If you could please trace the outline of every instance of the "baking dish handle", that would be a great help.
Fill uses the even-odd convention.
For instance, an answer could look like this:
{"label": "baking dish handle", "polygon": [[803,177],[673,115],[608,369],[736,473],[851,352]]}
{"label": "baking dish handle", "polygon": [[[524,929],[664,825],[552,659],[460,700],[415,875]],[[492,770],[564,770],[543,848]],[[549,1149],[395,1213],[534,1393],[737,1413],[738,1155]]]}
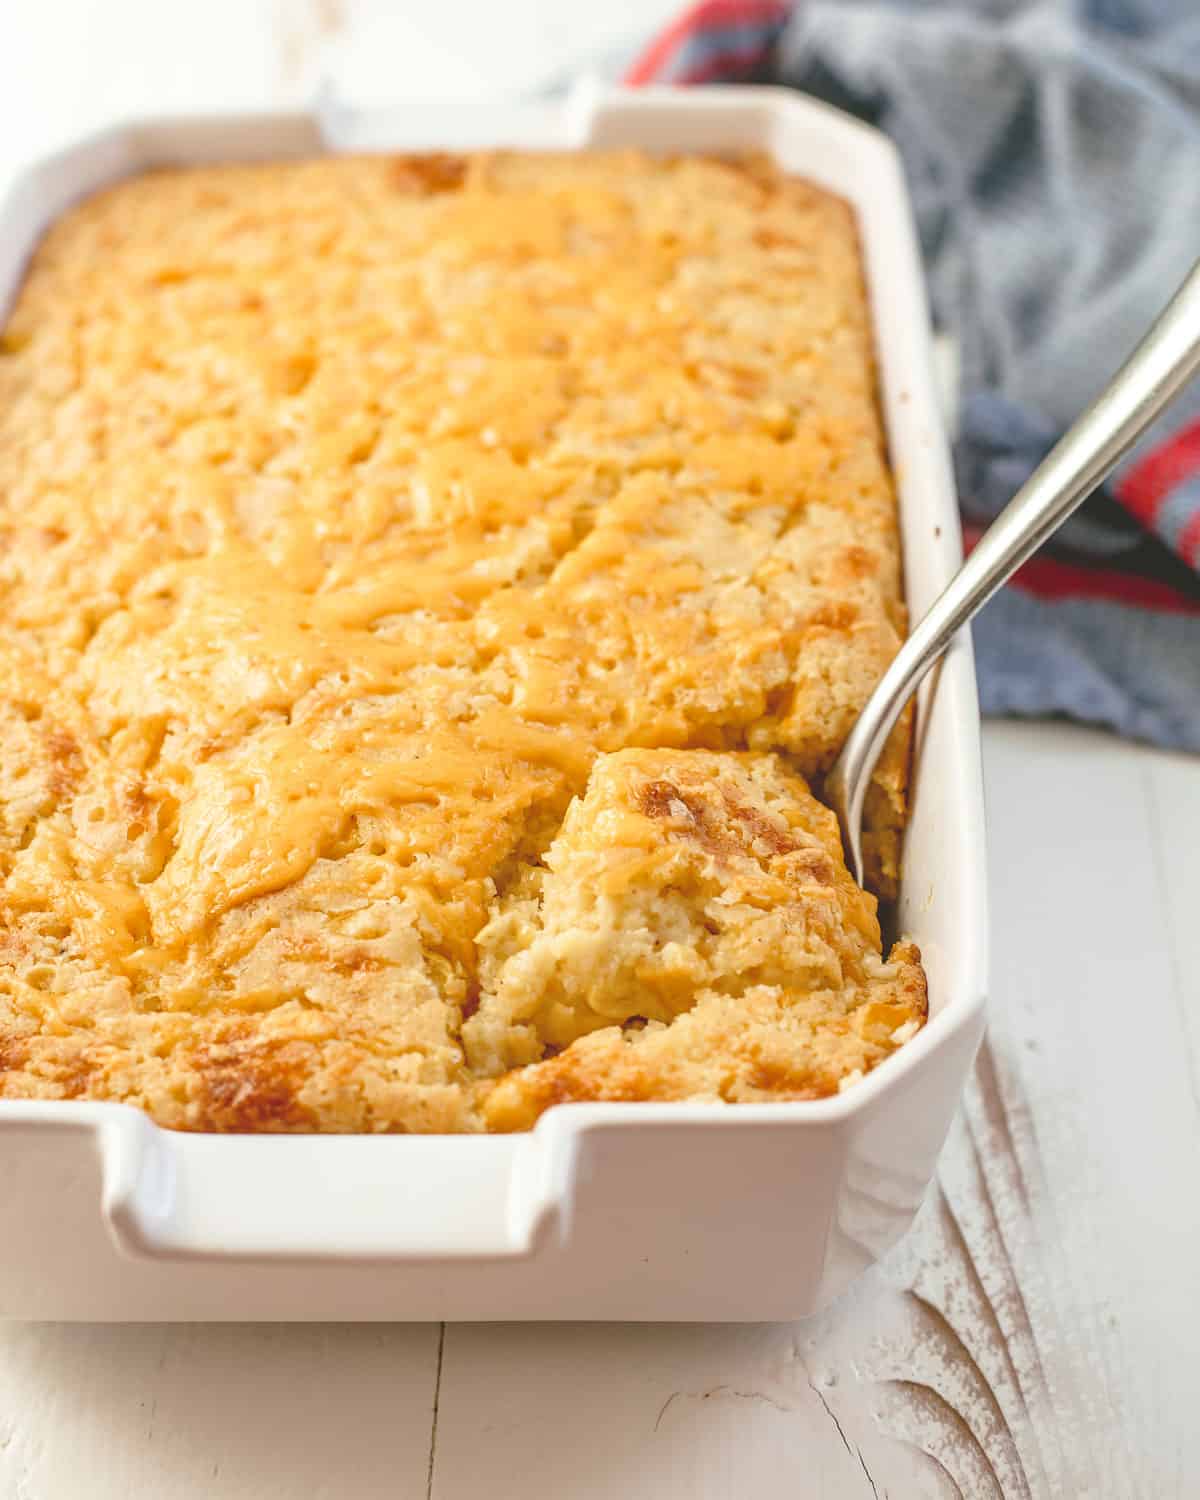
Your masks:
{"label": "baking dish handle", "polygon": [[410,1136],[224,1136],[187,1134],[161,1129],[135,1108],[117,1104],[0,1102],[0,1171],[10,1215],[33,1231],[36,1224],[96,1223],[79,1201],[99,1189],[100,1218],[121,1251],[136,1258],[395,1261],[521,1259],[535,1254],[560,1220],[563,1185],[552,1180],[562,1153],[537,1150],[534,1137]]}

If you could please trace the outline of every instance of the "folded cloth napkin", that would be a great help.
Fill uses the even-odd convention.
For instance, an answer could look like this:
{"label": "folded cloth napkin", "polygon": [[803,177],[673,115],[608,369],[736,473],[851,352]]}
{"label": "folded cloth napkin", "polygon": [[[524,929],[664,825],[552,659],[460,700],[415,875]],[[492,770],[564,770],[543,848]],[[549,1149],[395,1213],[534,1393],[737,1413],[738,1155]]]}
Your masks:
{"label": "folded cloth napkin", "polygon": [[[775,0],[710,0],[696,5],[623,69],[627,83],[763,80],[795,86],[865,118],[892,136],[904,157],[926,260],[936,325],[956,342],[961,374],[956,459],[968,546],[1021,484],[1064,429],[1098,392],[1168,300],[1200,251],[1200,9],[1195,0],[813,0],[795,7]],[[982,613],[974,628],[983,709],[992,714],[1060,714],[1164,745],[1200,751],[1200,383],[1195,383],[1097,495]]]}

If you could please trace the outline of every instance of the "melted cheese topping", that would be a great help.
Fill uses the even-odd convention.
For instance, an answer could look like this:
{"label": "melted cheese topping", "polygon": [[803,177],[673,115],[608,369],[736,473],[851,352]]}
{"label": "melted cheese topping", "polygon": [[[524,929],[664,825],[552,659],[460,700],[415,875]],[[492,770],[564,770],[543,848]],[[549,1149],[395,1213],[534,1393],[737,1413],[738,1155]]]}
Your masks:
{"label": "melted cheese topping", "polygon": [[[826,768],[903,630],[894,503],[875,404],[868,319],[851,216],[842,203],[760,165],[616,155],[336,160],[149,174],[94,197],[55,225],[38,251],[0,344],[0,874],[0,1093],[128,1099],[168,1124],[197,1128],[464,1129],[478,1124],[476,1079],[495,1059],[464,1053],[460,1026],[480,995],[479,938],[517,867],[537,862],[598,758],[629,747],[783,750],[810,776]],[[872,794],[877,883],[893,882],[905,782],[901,734]]]}

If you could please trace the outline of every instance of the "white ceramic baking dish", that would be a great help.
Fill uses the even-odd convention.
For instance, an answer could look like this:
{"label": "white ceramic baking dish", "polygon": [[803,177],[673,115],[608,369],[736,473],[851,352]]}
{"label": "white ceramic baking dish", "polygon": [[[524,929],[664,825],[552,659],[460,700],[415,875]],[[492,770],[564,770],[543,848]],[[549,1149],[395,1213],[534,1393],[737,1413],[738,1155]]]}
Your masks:
{"label": "white ceramic baking dish", "polygon": [[[986,967],[985,867],[977,708],[970,646],[958,641],[921,708],[899,927],[920,943],[930,980],[931,1021],[901,1052],[849,1092],[827,1101],[757,1106],[574,1104],[551,1109],[530,1135],[514,1137],[217,1137],[167,1133],[129,1106],[0,1102],[0,1190],[7,1209],[0,1251],[0,1316],[78,1319],[782,1319],[813,1312],[891,1245],[911,1222],[931,1175],[982,1030]],[[0,206],[0,313],[13,296],[29,252],[48,223],[81,194],[152,165],[301,156],[329,150],[509,145],[562,148],[637,146],[674,151],[758,148],[854,202],[861,224],[879,348],[883,401],[901,500],[908,599],[919,615],[960,560],[960,530],[934,383],[921,273],[899,161],[881,134],[789,91],[753,88],[617,91],[584,88],[562,103],[418,105],[382,114],[148,121],[96,136],[30,169]]]}

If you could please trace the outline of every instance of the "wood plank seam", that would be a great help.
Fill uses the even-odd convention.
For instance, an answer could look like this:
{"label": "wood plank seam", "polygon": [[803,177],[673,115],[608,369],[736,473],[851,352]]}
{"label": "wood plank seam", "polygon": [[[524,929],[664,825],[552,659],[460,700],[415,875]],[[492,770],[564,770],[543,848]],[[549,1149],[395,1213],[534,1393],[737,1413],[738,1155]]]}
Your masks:
{"label": "wood plank seam", "polygon": [[439,1410],[446,1330],[446,1322],[440,1322],[439,1329],[431,1422],[430,1443],[426,1484],[426,1500],[432,1500],[436,1458]]}
{"label": "wood plank seam", "polygon": [[1151,832],[1151,850],[1157,885],[1157,896],[1171,929],[1172,941],[1169,946],[1168,957],[1176,1006],[1179,1015],[1181,1043],[1187,1062],[1187,1074],[1192,1101],[1195,1108],[1198,1128],[1200,1128],[1200,1062],[1193,1044],[1191,1027],[1187,1010],[1187,997],[1182,960],[1179,952],[1181,935],[1176,933],[1171,919],[1172,905],[1167,863],[1165,828],[1157,784],[1153,772],[1153,763],[1148,760],[1142,764],[1142,779]]}

